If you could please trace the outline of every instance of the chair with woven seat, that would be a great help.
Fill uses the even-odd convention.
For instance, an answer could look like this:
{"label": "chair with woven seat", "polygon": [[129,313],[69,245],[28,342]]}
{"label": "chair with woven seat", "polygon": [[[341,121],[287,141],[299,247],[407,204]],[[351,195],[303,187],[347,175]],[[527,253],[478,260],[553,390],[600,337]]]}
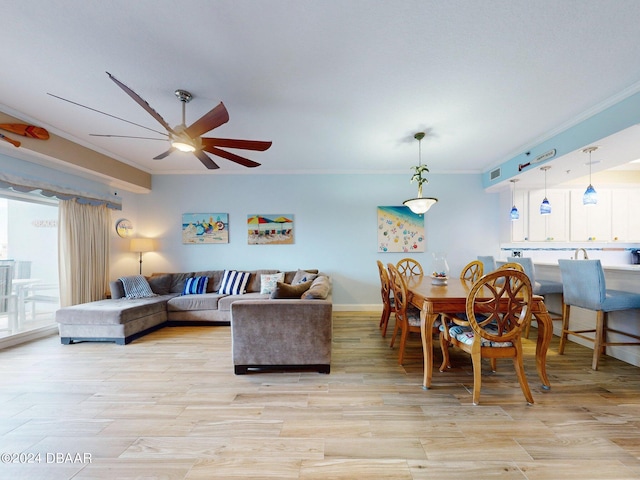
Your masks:
{"label": "chair with woven seat", "polygon": [[453,345],[470,354],[472,359],[474,376],[473,397],[473,404],[478,405],[481,388],[481,358],[512,358],[519,383],[528,404],[535,403],[527,382],[523,364],[522,332],[532,315],[532,290],[530,281],[526,274],[515,269],[500,269],[483,276],[473,285],[467,297],[466,304],[467,322],[456,317],[454,326],[444,325],[440,333],[440,341],[443,357],[443,362],[440,371],[445,371],[449,366],[449,345]]}
{"label": "chair with woven seat", "polygon": [[462,270],[460,275],[460,279],[469,281],[474,282],[483,276],[484,266],[482,262],[478,260],[476,260],[468,263]]}
{"label": "chair with woven seat", "polygon": [[[608,312],[635,309],[640,309],[640,294],[631,292],[607,289],[603,270],[600,260],[578,260],[558,259],[564,287],[563,327],[559,347],[559,354],[563,354],[568,335],[576,336],[594,343],[594,349],[592,363],[592,369],[597,371],[600,355],[606,353],[606,347],[614,345],[640,345],[640,336],[608,327]],[[571,306],[578,307],[596,312],[596,324],[594,329],[570,330],[569,321]],[[629,342],[616,342],[607,340],[607,332],[615,333],[636,340]],[[584,335],[592,332],[595,336]]]}
{"label": "chair with woven seat", "polygon": [[506,262],[498,267],[497,270],[504,269],[514,269],[523,272],[525,272],[524,268],[520,263],[512,262]]}
{"label": "chair with woven seat", "polygon": [[400,341],[398,357],[398,363],[402,366],[404,359],[405,349],[408,337],[411,332],[420,333],[420,310],[408,302],[408,291],[405,278],[393,264],[389,263],[388,267],[391,289],[393,293],[395,305],[395,326],[392,338],[390,344],[390,348],[393,348],[398,333],[400,330]]}
{"label": "chair with woven seat", "polygon": [[[562,303],[564,302],[563,297],[563,282],[560,282],[549,280],[536,279],[535,269],[532,258],[528,257],[508,257],[508,261],[518,263],[522,265],[526,274],[529,276],[533,289],[534,295],[560,294]],[[559,315],[551,315],[552,320],[563,321],[563,314]],[[525,338],[529,337],[530,324],[525,331]]]}
{"label": "chair with woven seat", "polygon": [[410,258],[403,258],[396,263],[396,267],[400,274],[406,276],[410,276],[414,275],[417,276],[421,276],[424,274],[423,269],[420,263],[414,259]]}
{"label": "chair with woven seat", "polygon": [[[460,326],[467,326],[467,318],[465,313],[461,313],[454,316],[461,321],[461,323],[455,322],[451,315],[441,314],[441,318],[446,322],[450,328],[456,325],[456,323]],[[510,269],[514,269],[524,273],[524,270],[521,264],[513,262],[508,262],[499,266],[495,271]],[[443,360],[441,370],[445,368],[451,368],[448,357]],[[494,372],[497,370],[497,358],[491,358],[491,367]],[[497,277],[494,281],[498,284],[505,279],[501,277]],[[465,274],[466,266],[462,273],[461,278]],[[440,331],[443,331],[443,327],[440,325]],[[473,280],[477,281],[478,279]]]}
{"label": "chair with woven seat", "polygon": [[[473,283],[479,279],[483,274],[483,266],[482,262],[476,260],[468,263],[462,270],[460,274],[460,279]],[[451,315],[447,314],[441,314],[441,318],[445,321],[451,322]],[[466,321],[466,317],[464,313],[460,313],[455,316],[462,319]]]}
{"label": "chair with woven seat", "polygon": [[383,304],[383,309],[379,325],[382,331],[381,333],[383,337],[385,337],[391,313],[395,313],[395,304],[391,289],[389,274],[383,263],[379,260],[377,260],[377,265],[378,267],[381,285],[381,296]]}

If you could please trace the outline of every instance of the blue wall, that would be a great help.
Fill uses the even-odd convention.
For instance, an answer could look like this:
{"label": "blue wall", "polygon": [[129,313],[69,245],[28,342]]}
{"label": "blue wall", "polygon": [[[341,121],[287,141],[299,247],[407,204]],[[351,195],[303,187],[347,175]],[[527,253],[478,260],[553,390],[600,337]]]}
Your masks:
{"label": "blue wall", "polygon": [[[330,274],[334,282],[333,298],[337,308],[364,309],[380,304],[379,285],[376,260],[393,263],[407,255],[400,253],[377,253],[377,205],[401,205],[403,200],[415,196],[418,187],[409,183],[409,175],[221,175],[154,175],[152,193],[140,195],[121,192],[124,210],[113,214],[131,219],[136,236],[159,238],[160,250],[143,256],[143,273],[232,268],[239,269],[272,268],[287,270],[302,268],[318,268]],[[427,251],[413,255],[428,270],[433,252],[446,252],[452,274],[457,275],[463,266],[480,254],[499,254],[499,195],[484,193],[481,175],[433,175],[423,194],[436,197],[440,200],[425,216]],[[229,213],[230,242],[226,244],[204,245],[183,245],[181,237],[182,213]],[[247,245],[246,215],[257,214],[293,214],[295,243],[291,245]],[[138,255],[127,251],[128,242],[114,235],[112,246],[112,277],[138,273]]]}

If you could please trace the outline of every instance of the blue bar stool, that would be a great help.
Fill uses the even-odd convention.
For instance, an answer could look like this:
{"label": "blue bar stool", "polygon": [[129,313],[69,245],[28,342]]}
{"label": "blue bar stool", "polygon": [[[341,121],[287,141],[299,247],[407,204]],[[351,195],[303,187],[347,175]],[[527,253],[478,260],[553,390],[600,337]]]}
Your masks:
{"label": "blue bar stool", "polygon": [[[632,309],[640,309],[640,294],[630,292],[606,289],[604,273],[600,260],[578,260],[558,259],[564,286],[563,328],[559,348],[559,354],[563,354],[568,334],[594,342],[594,350],[592,364],[592,369],[597,371],[599,358],[602,353],[606,353],[606,346],[613,345],[640,345],[640,336],[608,328],[607,323],[607,312]],[[569,326],[570,305],[597,312],[595,329],[570,331]],[[611,332],[635,339],[635,342],[607,342],[607,332]],[[595,332],[594,338],[583,334],[590,332]]]}
{"label": "blue bar stool", "polygon": [[[563,306],[562,309],[563,311],[561,316],[555,315],[551,315],[552,320],[564,320],[564,314],[563,282],[560,282],[549,280],[536,279],[534,266],[532,258],[528,257],[508,257],[508,262],[513,262],[521,264],[523,267],[525,272],[529,278],[533,288],[534,295],[539,295],[543,296],[547,294],[552,294],[557,293],[561,294]],[[527,325],[524,336],[528,339],[529,335],[530,325]]]}
{"label": "blue bar stool", "polygon": [[477,256],[477,260],[483,263],[483,269],[484,273],[489,273],[495,270],[496,270],[496,261],[494,257],[495,256]]}

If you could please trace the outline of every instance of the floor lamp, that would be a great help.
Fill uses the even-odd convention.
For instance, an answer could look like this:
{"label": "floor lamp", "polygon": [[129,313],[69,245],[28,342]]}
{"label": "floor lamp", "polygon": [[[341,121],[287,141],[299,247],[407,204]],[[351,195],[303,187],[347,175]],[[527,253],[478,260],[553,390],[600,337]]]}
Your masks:
{"label": "floor lamp", "polygon": [[155,240],[148,238],[132,238],[130,244],[130,251],[134,252],[139,253],[139,258],[140,268],[139,273],[142,274],[142,253],[147,252],[155,251]]}

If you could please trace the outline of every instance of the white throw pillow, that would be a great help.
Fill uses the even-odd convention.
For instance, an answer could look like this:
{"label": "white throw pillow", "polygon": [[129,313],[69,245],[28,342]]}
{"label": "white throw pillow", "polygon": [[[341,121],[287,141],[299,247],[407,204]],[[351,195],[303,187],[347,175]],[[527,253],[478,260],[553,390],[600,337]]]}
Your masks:
{"label": "white throw pillow", "polygon": [[283,282],[284,278],[284,272],[274,274],[261,274],[261,285],[260,294],[268,294],[272,293],[276,286],[277,282]]}

